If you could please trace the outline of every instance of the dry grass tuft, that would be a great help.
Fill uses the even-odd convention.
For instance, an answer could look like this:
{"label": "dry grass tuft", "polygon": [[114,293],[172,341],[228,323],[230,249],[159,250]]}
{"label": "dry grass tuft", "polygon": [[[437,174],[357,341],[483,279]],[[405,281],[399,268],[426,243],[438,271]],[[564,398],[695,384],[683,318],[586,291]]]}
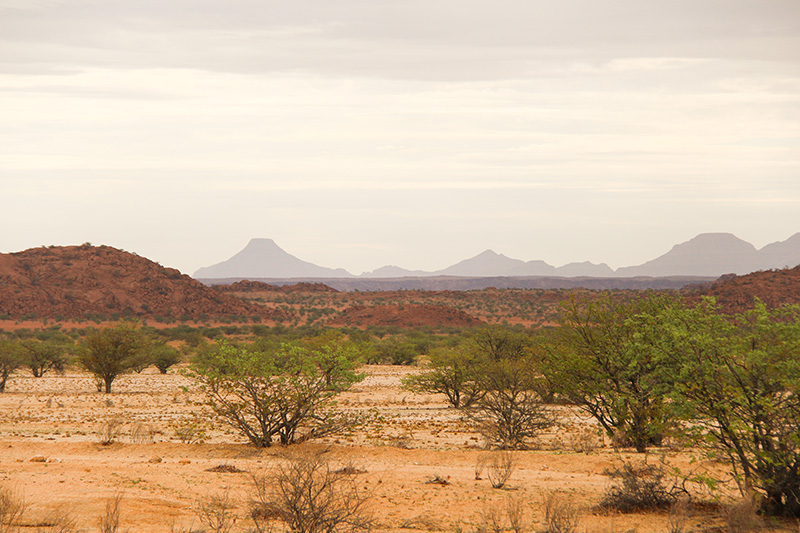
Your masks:
{"label": "dry grass tuft", "polygon": [[492,487],[496,489],[503,488],[510,479],[516,467],[516,458],[513,452],[506,450],[492,453],[487,462],[487,475]]}
{"label": "dry grass tuft", "polygon": [[26,509],[26,505],[21,495],[5,486],[0,486],[0,533],[10,533],[18,529],[18,522]]}

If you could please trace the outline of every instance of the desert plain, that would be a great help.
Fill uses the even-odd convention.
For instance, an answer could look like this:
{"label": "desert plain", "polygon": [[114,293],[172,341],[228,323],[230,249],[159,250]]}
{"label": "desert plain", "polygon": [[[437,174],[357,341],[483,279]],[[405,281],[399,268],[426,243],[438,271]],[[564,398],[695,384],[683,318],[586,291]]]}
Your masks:
{"label": "desert plain", "polygon": [[[67,519],[74,531],[99,531],[108,503],[119,497],[120,531],[141,532],[213,531],[201,516],[204,505],[224,498],[232,531],[250,531],[249,504],[253,497],[252,476],[275,473],[291,454],[321,454],[334,468],[348,468],[374,522],[373,531],[392,533],[419,531],[445,532],[476,531],[494,522],[507,527],[506,509],[511,505],[520,510],[525,531],[546,531],[544,502],[553,497],[574,507],[578,532],[689,532],[728,531],[723,515],[726,505],[738,496],[731,486],[712,494],[695,484],[688,485],[692,503],[677,510],[625,514],[602,511],[597,506],[612,482],[606,472],[623,461],[644,459],[631,450],[613,448],[590,420],[573,408],[555,405],[560,423],[543,434],[529,450],[513,452],[513,471],[502,488],[493,488],[490,478],[493,457],[501,452],[487,449],[482,435],[438,395],[415,394],[401,389],[400,378],[419,369],[406,366],[366,365],[366,378],[339,397],[339,408],[364,414],[366,422],[349,431],[287,447],[255,448],[229,427],[213,422],[203,404],[203,395],[178,366],[162,376],[153,368],[119,377],[111,394],[97,392],[92,376],[75,369],[38,378],[20,370],[12,376],[0,401],[0,483],[26,504],[19,531],[58,531],[53,524]],[[725,465],[701,461],[691,450],[667,446],[650,452],[647,461],[662,461],[686,474],[701,471],[721,475]],[[771,531],[798,531],[795,522],[765,522]]]}

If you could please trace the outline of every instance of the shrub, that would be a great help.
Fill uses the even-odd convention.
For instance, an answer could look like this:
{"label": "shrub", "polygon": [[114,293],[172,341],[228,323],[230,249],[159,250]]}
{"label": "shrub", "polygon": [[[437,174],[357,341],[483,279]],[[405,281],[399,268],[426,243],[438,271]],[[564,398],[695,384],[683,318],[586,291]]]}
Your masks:
{"label": "shrub", "polygon": [[663,341],[665,380],[674,388],[676,405],[684,410],[693,423],[683,427],[711,457],[726,457],[743,494],[755,494],[760,511],[766,514],[800,518],[800,358],[800,307],[791,305],[771,310],[759,301],[752,310],[731,317],[720,314],[712,300],[706,300],[699,306],[689,309],[676,309],[668,316],[657,317],[657,327],[671,334]]}
{"label": "shrub", "polygon": [[77,532],[76,519],[67,511],[65,506],[59,506],[49,512],[41,522],[36,526],[36,533],[73,533]]}
{"label": "shrub", "polygon": [[577,528],[579,521],[579,512],[577,507],[567,498],[562,494],[558,492],[552,492],[546,498],[544,503],[545,517],[544,516],[545,528],[544,533],[573,533]]}
{"label": "shrub", "polygon": [[747,533],[759,529],[762,524],[760,519],[757,514],[758,506],[751,497],[746,497],[723,508],[723,518],[731,533]]}
{"label": "shrub", "polygon": [[119,530],[121,514],[121,502],[123,497],[122,493],[118,493],[114,496],[106,501],[105,510],[104,514],[98,519],[98,526],[101,532],[102,533],[117,533]]}
{"label": "shrub", "polygon": [[235,516],[233,512],[236,506],[227,490],[219,494],[210,496],[197,502],[195,511],[200,521],[212,531],[216,533],[229,533],[233,531],[235,520]]}
{"label": "shrub", "polygon": [[5,486],[0,486],[0,533],[10,533],[16,529],[15,525],[21,517],[24,512],[26,506],[21,496]]}
{"label": "shrub", "polygon": [[184,417],[174,421],[169,424],[177,438],[184,444],[193,444],[201,442],[206,439],[206,430],[208,426],[207,420],[195,413],[188,417]]}
{"label": "shrub", "polygon": [[492,487],[496,489],[502,488],[510,479],[516,467],[516,459],[512,451],[508,451],[493,452],[486,463],[487,467],[487,475]]}
{"label": "shrub", "polygon": [[666,465],[663,459],[657,464],[649,464],[645,461],[637,463],[623,461],[621,467],[608,470],[604,472],[615,481],[607,490],[600,504],[600,508],[628,513],[646,510],[669,509],[676,501],[681,490],[674,482],[670,482]]}
{"label": "shrub", "polygon": [[116,442],[117,438],[120,436],[123,424],[123,419],[119,417],[115,416],[103,422],[100,427],[98,434],[98,441],[101,445],[108,446]]}
{"label": "shrub", "polygon": [[354,477],[349,469],[335,469],[319,452],[302,451],[289,454],[275,476],[263,474],[253,476],[254,498],[251,504],[250,515],[258,532],[267,532],[274,521],[283,522],[293,533],[326,533],[371,531],[373,519],[366,506],[367,498],[359,489]]}
{"label": "shrub", "polygon": [[51,338],[46,340],[26,339],[20,343],[21,351],[24,363],[31,371],[34,377],[41,377],[50,370],[54,370],[59,373],[63,373],[67,360],[67,352],[71,347],[61,339],[57,338]]}

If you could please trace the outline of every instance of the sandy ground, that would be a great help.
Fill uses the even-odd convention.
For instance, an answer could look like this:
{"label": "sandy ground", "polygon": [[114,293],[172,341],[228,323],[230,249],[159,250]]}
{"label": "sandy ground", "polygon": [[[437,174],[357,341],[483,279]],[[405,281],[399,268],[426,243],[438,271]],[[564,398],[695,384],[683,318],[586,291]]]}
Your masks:
{"label": "sandy ground", "polygon": [[[192,531],[205,529],[197,510],[212,497],[227,494],[234,507],[235,531],[248,531],[247,508],[252,495],[251,473],[271,473],[284,462],[285,450],[278,447],[255,449],[226,427],[206,425],[210,418],[203,412],[202,397],[187,379],[174,370],[164,377],[148,369],[144,373],[119,377],[112,395],[98,393],[90,376],[77,372],[36,378],[20,372],[11,377],[5,394],[0,394],[0,483],[26,502],[21,531],[42,531],[53,512],[71,516],[81,531],[97,531],[108,500],[121,493],[122,529],[134,532]],[[290,448],[322,453],[335,465],[354,466],[362,473],[353,475],[377,521],[376,531],[391,533],[414,531],[470,531],[493,513],[503,512],[510,501],[521,504],[528,531],[544,531],[543,501],[554,492],[580,508],[579,532],[668,532],[675,519],[666,512],[618,515],[599,514],[595,507],[610,483],[604,472],[624,458],[636,458],[636,454],[610,449],[597,434],[592,423],[564,407],[555,407],[565,422],[542,437],[537,449],[513,453],[516,468],[504,489],[492,488],[485,465],[495,453],[483,449],[483,438],[438,397],[402,392],[398,380],[413,369],[370,365],[366,379],[340,398],[340,407],[370,415],[371,422],[347,434],[330,437]],[[726,531],[717,511],[709,504],[681,516],[682,531]],[[670,464],[686,471],[702,467],[719,470],[719,466],[691,464],[691,452],[662,450]],[[206,432],[202,443],[183,443],[177,433],[200,429]],[[118,424],[113,444],[100,444],[110,420]],[[799,531],[796,523],[772,525],[772,531]],[[232,473],[208,471],[221,465],[241,471]],[[697,493],[695,497],[710,503],[709,495]],[[429,483],[435,478],[446,480],[447,484]]]}

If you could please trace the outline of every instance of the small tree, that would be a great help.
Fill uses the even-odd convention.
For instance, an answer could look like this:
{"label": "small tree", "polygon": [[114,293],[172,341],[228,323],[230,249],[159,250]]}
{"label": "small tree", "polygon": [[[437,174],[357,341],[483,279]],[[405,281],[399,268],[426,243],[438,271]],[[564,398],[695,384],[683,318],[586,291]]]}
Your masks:
{"label": "small tree", "polygon": [[313,350],[297,345],[283,345],[278,351],[258,352],[245,347],[223,344],[216,349],[198,357],[193,364],[190,373],[200,384],[207,396],[207,403],[221,420],[238,430],[256,446],[269,447],[276,436],[282,444],[288,444],[332,431],[341,419],[330,413],[334,397],[365,377],[355,372],[355,367],[359,360],[357,354],[343,345],[326,347]]}
{"label": "small tree", "polygon": [[121,374],[129,372],[136,368],[141,362],[147,344],[144,334],[133,324],[124,322],[101,330],[96,330],[87,335],[78,346],[78,360],[83,367],[103,383],[105,393],[110,393],[113,381]]}
{"label": "small tree", "polygon": [[23,357],[19,343],[9,340],[0,340],[0,393],[4,392],[8,378],[16,369],[23,365]]}
{"label": "small tree", "polygon": [[20,343],[21,351],[24,363],[31,371],[34,377],[41,377],[48,371],[53,370],[62,374],[67,363],[67,351],[71,348],[64,343],[52,340],[46,340],[26,339]]}
{"label": "small tree", "polygon": [[148,350],[149,361],[159,370],[161,374],[166,374],[169,368],[174,365],[179,363],[182,359],[181,353],[173,347],[165,343],[157,343],[150,346]]}
{"label": "small tree", "polygon": [[545,383],[530,356],[516,359],[501,359],[486,366],[479,382],[479,388],[483,393],[469,412],[470,416],[479,423],[490,442],[504,449],[513,449],[524,448],[529,440],[554,424],[554,418],[543,403],[541,391]]}
{"label": "small tree", "polygon": [[522,331],[500,325],[486,325],[477,330],[470,340],[476,352],[481,354],[491,360],[507,359],[512,360],[529,356],[532,342],[531,336]]}
{"label": "small tree", "polygon": [[674,401],[694,423],[684,428],[711,456],[727,458],[745,496],[756,493],[761,497],[760,508],[766,514],[800,517],[800,307],[793,306],[770,310],[760,302],[750,311],[729,318],[719,313],[713,301],[707,300],[700,306],[673,310],[668,316],[659,316],[658,325],[662,332],[664,380],[675,390]]}
{"label": "small tree", "polygon": [[666,430],[674,424],[667,400],[669,388],[661,377],[658,360],[660,331],[657,323],[649,322],[648,317],[658,316],[675,303],[671,298],[652,294],[645,297],[616,302],[607,297],[591,301],[571,300],[565,309],[565,315],[542,369],[554,390],[597,420],[610,437],[631,445],[639,452],[645,452],[647,447],[659,444]]}
{"label": "small tree", "polygon": [[456,408],[467,408],[471,406],[485,394],[478,383],[482,368],[487,364],[486,357],[475,351],[460,347],[450,349],[441,349],[433,351],[429,356],[428,368],[420,373],[402,378],[402,386],[407,390],[419,393],[439,393],[444,394],[451,405]]}

